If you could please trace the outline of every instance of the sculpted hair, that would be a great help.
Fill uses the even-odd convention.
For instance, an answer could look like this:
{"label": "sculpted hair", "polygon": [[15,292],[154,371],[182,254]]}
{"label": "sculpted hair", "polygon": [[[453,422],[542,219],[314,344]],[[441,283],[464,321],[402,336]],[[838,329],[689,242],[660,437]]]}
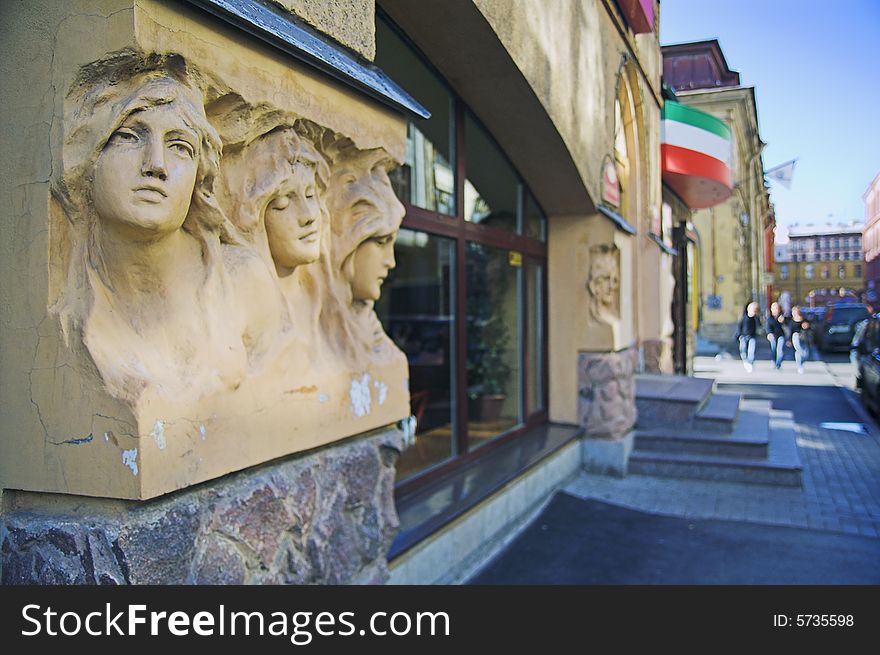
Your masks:
{"label": "sculpted hair", "polygon": [[[72,292],[81,287],[94,273],[109,290],[113,286],[106,273],[96,232],[98,217],[94,209],[93,184],[97,162],[112,135],[133,114],[156,106],[173,105],[179,112],[181,120],[199,136],[197,170],[191,203],[182,227],[199,242],[206,267],[206,280],[222,271],[220,242],[239,243],[240,238],[217,204],[214,192],[222,149],[220,137],[205,117],[201,87],[204,82],[200,74],[179,55],[146,54],[124,50],[82,67],[65,100],[65,125],[68,129],[63,146],[63,166],[59,177],[53,180],[52,193],[65,212],[80,250],[72,253],[67,288]],[[88,309],[78,305],[87,300],[68,292],[61,300],[60,312],[65,319],[76,321]]]}

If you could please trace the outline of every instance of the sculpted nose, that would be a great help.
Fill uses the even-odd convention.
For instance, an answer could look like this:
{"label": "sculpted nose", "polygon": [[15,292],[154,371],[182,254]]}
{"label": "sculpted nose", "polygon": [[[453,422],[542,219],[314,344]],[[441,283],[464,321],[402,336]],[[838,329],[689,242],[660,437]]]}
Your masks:
{"label": "sculpted nose", "polygon": [[384,263],[388,269],[392,269],[396,267],[396,261],[394,251],[394,241],[392,238],[385,247],[385,258]]}
{"label": "sculpted nose", "polygon": [[142,172],[145,176],[152,177],[157,177],[164,181],[168,176],[166,165],[164,148],[162,144],[151,140],[145,148],[144,157],[142,164]]}

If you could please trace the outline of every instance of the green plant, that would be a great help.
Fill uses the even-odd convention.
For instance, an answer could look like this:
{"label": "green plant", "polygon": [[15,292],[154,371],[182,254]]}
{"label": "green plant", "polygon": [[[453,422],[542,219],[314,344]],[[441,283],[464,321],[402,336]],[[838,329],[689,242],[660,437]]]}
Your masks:
{"label": "green plant", "polygon": [[504,309],[509,287],[516,277],[511,274],[507,251],[493,249],[470,241],[468,245],[466,261],[467,273],[467,364],[468,396],[473,400],[486,396],[500,396],[507,392],[511,368],[508,364],[509,350],[511,339],[511,325],[505,320],[508,313]]}
{"label": "green plant", "polygon": [[502,317],[495,315],[477,324],[478,331],[477,342],[473,344],[472,357],[469,362],[468,377],[470,388],[469,396],[474,399],[482,395],[504,395],[506,391],[511,368],[506,361],[506,351],[509,345],[510,337],[508,329],[504,323]]}

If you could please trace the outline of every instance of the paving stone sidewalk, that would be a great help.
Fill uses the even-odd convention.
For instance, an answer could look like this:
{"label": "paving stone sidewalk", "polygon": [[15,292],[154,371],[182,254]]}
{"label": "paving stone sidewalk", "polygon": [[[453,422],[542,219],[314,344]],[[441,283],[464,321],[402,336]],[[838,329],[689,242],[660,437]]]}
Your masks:
{"label": "paving stone sidewalk", "polygon": [[[793,489],[734,483],[665,479],[634,475],[621,479],[582,473],[565,487],[566,492],[585,499],[597,499],[630,508],[668,516],[745,521],[760,524],[802,527],[822,531],[880,538],[880,431],[873,420],[852,404],[853,393],[841,384],[840,363],[808,362],[803,376],[791,370],[776,371],[766,362],[759,362],[752,374],[747,374],[738,361],[697,358],[697,374],[713,377],[722,385],[729,384],[753,397],[764,397],[771,400],[775,409],[791,409],[794,413],[799,451],[803,466],[803,489]],[[821,420],[858,422],[867,425],[868,433],[864,434],[820,427]]]}

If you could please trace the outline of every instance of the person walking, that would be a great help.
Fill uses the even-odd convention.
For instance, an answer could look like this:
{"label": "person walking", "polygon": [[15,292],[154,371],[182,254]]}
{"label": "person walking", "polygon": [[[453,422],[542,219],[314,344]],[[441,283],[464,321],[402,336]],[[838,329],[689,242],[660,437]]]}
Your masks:
{"label": "person walking", "polygon": [[771,359],[776,369],[780,369],[784,358],[786,337],[784,327],[784,317],[779,303],[775,302],[771,304],[769,316],[768,314],[766,321],[766,326],[767,338],[770,343],[771,351]]}
{"label": "person walking", "polygon": [[781,293],[778,300],[783,317],[791,317],[792,302],[791,295],[787,290]]}
{"label": "person walking", "polygon": [[758,321],[757,317],[759,306],[757,302],[751,302],[747,304],[743,314],[738,324],[736,336],[739,342],[740,355],[746,372],[752,372],[754,363]]}
{"label": "person walking", "polygon": [[806,357],[806,336],[805,332],[809,329],[809,324],[803,317],[798,306],[792,307],[792,316],[789,324],[790,338],[791,344],[794,349],[797,371],[800,375],[804,372],[803,363]]}

